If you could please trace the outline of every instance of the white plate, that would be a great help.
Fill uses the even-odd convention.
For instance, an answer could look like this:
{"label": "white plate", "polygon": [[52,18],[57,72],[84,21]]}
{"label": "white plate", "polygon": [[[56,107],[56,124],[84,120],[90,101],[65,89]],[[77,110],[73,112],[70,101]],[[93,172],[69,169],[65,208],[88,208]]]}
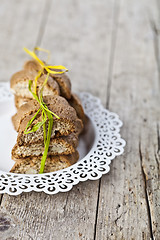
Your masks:
{"label": "white plate", "polygon": [[88,93],[80,93],[79,96],[81,99],[85,112],[88,117],[88,122],[85,127],[85,132],[80,136],[78,149],[80,157],[78,162],[70,167],[62,170],[50,173],[30,175],[24,174],[15,174],[9,172],[15,162],[11,160],[11,150],[16,142],[17,133],[14,131],[11,120],[11,116],[15,113],[14,100],[9,90],[9,83],[0,83],[0,144],[1,148],[0,167],[0,193],[7,193],[13,195],[17,195],[23,192],[36,191],[43,191],[49,194],[54,194],[60,191],[63,192],[69,191],[72,187],[74,185],[81,181],[85,181],[88,179],[96,180],[109,171],[109,165],[112,159],[114,159],[117,155],[121,155],[124,150],[125,142],[121,137],[119,133],[122,123],[119,119],[118,115],[107,110],[102,106],[99,99]]}

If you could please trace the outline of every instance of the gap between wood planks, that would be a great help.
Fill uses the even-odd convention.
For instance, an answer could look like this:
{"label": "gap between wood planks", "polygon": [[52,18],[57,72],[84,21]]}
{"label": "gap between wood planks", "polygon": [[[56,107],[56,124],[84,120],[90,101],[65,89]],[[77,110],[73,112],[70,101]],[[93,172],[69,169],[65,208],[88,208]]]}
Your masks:
{"label": "gap between wood planks", "polygon": [[115,51],[117,37],[118,25],[119,18],[120,12],[121,0],[117,2],[116,0],[114,3],[113,24],[112,28],[111,45],[111,49],[109,63],[108,81],[107,88],[107,93],[106,106],[107,110],[109,107],[110,95],[112,80],[112,76],[114,63]]}
{"label": "gap between wood planks", "polygon": [[46,23],[47,25],[48,18],[52,3],[52,0],[47,0],[45,4],[44,11],[44,13],[42,17],[39,29],[38,38],[37,36],[36,46],[40,46],[44,35],[45,29]]}
{"label": "gap between wood planks", "polygon": [[159,169],[160,171],[159,162],[157,158],[157,156],[158,155],[160,158],[160,134],[159,129],[160,127],[158,123],[157,124],[157,141],[158,143],[157,155],[155,154],[155,158],[157,163],[158,171],[158,176],[160,179],[160,174]]}
{"label": "gap between wood planks", "polygon": [[[113,20],[112,28],[111,43],[111,50],[109,60],[109,70],[108,75],[107,88],[107,92],[106,107],[108,110],[110,101],[110,96],[112,80],[112,76],[114,63],[115,51],[116,43],[117,39],[118,23],[120,12],[121,1],[122,0],[118,1],[115,0],[114,3]],[[98,192],[97,200],[96,213],[95,219],[94,232],[94,240],[96,240],[96,236],[97,224],[98,217],[99,201],[100,196],[101,182],[101,178],[99,179]]]}
{"label": "gap between wood planks", "polygon": [[152,223],[152,219],[150,206],[149,201],[147,189],[147,177],[144,170],[143,165],[142,157],[141,144],[141,140],[139,140],[139,152],[141,167],[142,174],[144,182],[144,189],[146,201],[146,205],[147,209],[148,219],[150,231],[150,236],[152,240],[154,240],[153,234]]}
{"label": "gap between wood planks", "polygon": [[[157,22],[153,19],[153,15],[151,19],[149,15],[150,20],[150,24],[152,32],[153,32],[154,40],[153,42],[154,46],[153,45],[154,49],[155,59],[157,64],[158,76],[158,89],[160,92],[160,30],[159,26],[160,20],[160,11],[159,9],[160,5],[159,1],[156,1],[156,3],[158,11],[158,17]],[[150,205],[147,188],[147,177],[144,170],[142,160],[141,146],[141,142],[140,141],[139,149],[141,165],[142,172],[144,180],[144,185],[146,197],[147,210],[148,214],[150,229],[151,239],[154,239],[153,233],[152,222],[152,216],[151,212]],[[160,141],[159,124],[157,121],[157,143],[158,147],[157,149],[157,153],[155,153],[155,159],[157,164],[158,172],[158,180],[160,176],[159,169],[159,159],[157,158],[160,158]]]}
{"label": "gap between wood planks", "polygon": [[158,72],[159,84],[159,91],[160,89],[160,49],[159,42],[160,28],[159,30],[157,26],[156,25],[156,24],[152,18],[150,21],[151,28],[153,32],[154,40],[154,47],[155,57],[157,65]]}
{"label": "gap between wood planks", "polygon": [[[52,0],[46,0],[45,6],[44,9],[44,15],[43,13],[41,21],[38,34],[35,46],[39,46],[41,43],[44,33],[45,27],[47,23],[48,18],[50,9],[52,8],[48,6],[51,6],[52,2]],[[3,196],[4,194],[1,194],[0,197],[0,207],[2,202]]]}
{"label": "gap between wood planks", "polygon": [[1,194],[0,199],[0,206],[2,201],[3,195],[3,194]]}

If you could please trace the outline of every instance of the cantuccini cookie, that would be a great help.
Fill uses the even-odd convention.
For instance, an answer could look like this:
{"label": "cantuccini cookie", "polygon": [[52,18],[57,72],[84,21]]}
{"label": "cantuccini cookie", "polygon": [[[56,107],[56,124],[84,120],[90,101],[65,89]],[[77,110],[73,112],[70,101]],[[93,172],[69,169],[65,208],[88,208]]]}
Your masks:
{"label": "cantuccini cookie", "polygon": [[[78,136],[74,133],[70,134],[70,135],[57,138],[52,138],[50,142],[48,152],[48,156],[53,155],[66,155],[71,154],[76,151],[75,150],[78,144]],[[31,144],[19,145],[17,144],[13,147],[12,152],[12,159],[16,159],[29,157],[40,156],[43,154],[44,150],[44,142],[43,140],[41,141],[35,142]]]}
{"label": "cantuccini cookie", "polygon": [[[49,110],[58,115],[60,119],[58,119],[53,116],[54,120],[53,122],[52,135],[51,137],[57,136],[66,136],[70,134],[72,132],[76,132],[78,136],[83,128],[83,124],[82,122],[77,116],[75,109],[69,105],[67,101],[63,97],[57,96],[44,96],[44,101],[47,106]],[[39,103],[35,100],[31,100],[31,101],[21,106],[18,110],[16,114],[12,117],[12,121],[15,128],[15,130],[19,132],[18,136],[18,140],[19,144],[22,144],[28,141],[31,143],[30,139],[30,135],[31,136],[33,143],[37,138],[39,139],[43,138],[43,130],[42,126],[38,131],[37,129],[37,134],[34,133],[24,134],[25,129],[29,120],[31,120],[33,116],[39,108]],[[39,114],[36,119],[34,123],[41,121],[41,114]]]}
{"label": "cantuccini cookie", "polygon": [[[70,99],[71,97],[71,83],[69,77],[68,78],[67,74],[63,73],[61,74],[50,74],[51,78],[52,76],[53,81],[56,81],[60,89],[60,95],[67,99]],[[31,60],[27,61],[24,65],[24,69],[28,71],[35,71],[37,72],[41,70],[41,67],[39,63],[37,62],[39,61],[34,60]],[[56,71],[60,72],[62,70],[54,69],[54,71]]]}
{"label": "cantuccini cookie", "polygon": [[[53,156],[47,157],[45,164],[44,173],[52,172],[60,170],[68,167],[74,164],[78,161],[79,155],[77,151],[70,155],[63,155]],[[29,174],[38,174],[39,172],[41,161],[41,157],[34,157],[30,158],[20,159],[16,161],[10,172],[14,173]]]}
{"label": "cantuccini cookie", "polygon": [[[36,71],[32,71],[22,70],[12,75],[10,83],[11,91],[12,91],[14,95],[25,98],[33,98],[33,96],[29,90],[28,87],[29,80],[31,80],[33,84],[32,85],[32,90],[34,89],[35,81],[36,75],[37,77],[37,73]],[[46,84],[44,87],[43,92],[43,96],[50,95],[60,95],[60,90],[58,85],[57,82],[52,79],[53,78],[49,76]],[[42,86],[47,76],[45,74],[38,78],[37,85],[37,89],[40,89]]]}

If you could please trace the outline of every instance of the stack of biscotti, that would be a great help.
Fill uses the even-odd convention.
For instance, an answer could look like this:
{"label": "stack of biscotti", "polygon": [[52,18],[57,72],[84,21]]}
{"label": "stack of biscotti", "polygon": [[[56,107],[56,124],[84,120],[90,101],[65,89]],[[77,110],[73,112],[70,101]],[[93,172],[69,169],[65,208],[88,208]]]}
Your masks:
{"label": "stack of biscotti", "polygon": [[[78,160],[78,153],[76,149],[78,145],[78,137],[83,129],[83,125],[82,120],[77,117],[77,114],[74,108],[70,106],[66,99],[60,96],[53,96],[49,95],[44,97],[44,101],[49,110],[53,112],[61,118],[59,119],[53,116],[53,124],[50,143],[47,157],[44,172],[54,171],[70,166]],[[33,117],[39,108],[39,103],[35,100],[30,100],[19,108],[16,114],[12,117],[12,121],[14,125],[15,129],[18,133],[17,142],[12,150],[12,159],[16,162],[10,172],[23,173],[39,173],[41,159],[44,151],[43,126],[42,126],[35,132],[25,134],[25,131],[27,124]],[[35,120],[34,124],[43,120],[40,118],[42,117],[40,112]],[[48,127],[48,122],[46,122],[46,130]],[[30,129],[33,128],[31,124]]]}
{"label": "stack of biscotti", "polygon": [[[43,99],[48,109],[60,117],[60,119],[54,118],[50,144],[45,165],[44,172],[49,172],[56,171],[60,169],[68,167],[77,161],[79,157],[79,155],[76,149],[78,145],[78,135],[82,132],[85,120],[85,115],[80,101],[76,94],[71,92],[71,82],[67,75],[64,73],[62,74],[50,74],[47,83],[44,87],[43,92]],[[11,118],[15,129],[18,133],[17,142],[12,150],[12,159],[15,160],[15,164],[11,170],[11,172],[22,173],[38,173],[40,168],[41,159],[44,151],[43,127],[39,128],[36,132],[25,134],[24,132],[28,123],[33,117],[40,107],[38,102],[34,99],[28,88],[29,79],[32,81],[32,88],[34,88],[35,79],[41,67],[35,59],[25,62],[24,69],[14,74],[11,79],[11,89],[15,97],[15,104],[17,108],[17,113]],[[37,91],[41,88],[47,76],[45,72],[38,78],[37,85]],[[42,121],[41,111],[34,121],[34,123]],[[46,123],[46,128],[47,130],[48,123]],[[33,125],[29,126],[31,130]]]}
{"label": "stack of biscotti", "polygon": [[[31,100],[33,97],[29,90],[28,89],[28,81],[30,80],[33,82],[32,87],[34,89],[35,78],[40,70],[42,68],[41,67],[38,61],[34,60],[28,60],[24,65],[23,70],[20,71],[16,73],[12,76],[10,84],[11,90],[13,93],[15,97],[15,105],[18,110],[21,105]],[[59,96],[57,95],[64,97],[69,103],[76,111],[79,118],[84,122],[85,122],[85,115],[80,101],[77,95],[71,92],[71,82],[69,78],[66,73],[61,73],[63,74],[50,74],[47,83],[44,87],[43,94],[43,96],[51,95],[52,96]],[[40,89],[47,76],[45,72],[38,80],[38,88]],[[59,71],[61,70],[56,70]]]}

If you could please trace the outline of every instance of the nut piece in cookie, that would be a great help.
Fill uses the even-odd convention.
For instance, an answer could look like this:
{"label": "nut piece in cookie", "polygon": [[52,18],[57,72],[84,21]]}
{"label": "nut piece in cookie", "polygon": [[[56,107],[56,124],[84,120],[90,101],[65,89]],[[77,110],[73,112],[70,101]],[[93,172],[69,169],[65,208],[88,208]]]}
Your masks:
{"label": "nut piece in cookie", "polygon": [[15,105],[17,109],[17,110],[23,105],[29,101],[33,99],[29,98],[25,98],[15,95],[14,98]]}

